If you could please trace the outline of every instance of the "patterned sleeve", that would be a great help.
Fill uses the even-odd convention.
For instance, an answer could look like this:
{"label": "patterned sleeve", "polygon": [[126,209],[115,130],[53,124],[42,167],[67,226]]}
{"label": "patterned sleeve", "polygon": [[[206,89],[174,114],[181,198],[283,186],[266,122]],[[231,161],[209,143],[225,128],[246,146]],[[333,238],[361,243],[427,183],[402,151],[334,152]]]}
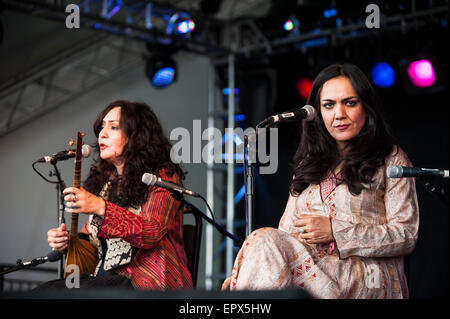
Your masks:
{"label": "patterned sleeve", "polygon": [[[386,221],[382,224],[355,223],[334,219],[332,219],[332,228],[333,234],[340,257],[345,258],[351,256],[374,257],[387,257],[407,255],[413,251],[418,237],[419,213],[417,197],[414,178],[388,178],[384,175],[386,182],[386,187],[384,201],[386,216]],[[411,166],[411,163],[405,153],[399,148],[398,153],[388,158],[386,162],[386,167],[392,165]]]}
{"label": "patterned sleeve", "polygon": [[[97,237],[106,238],[121,238],[125,240],[135,247],[139,248],[148,249],[156,246],[167,232],[170,222],[179,209],[181,202],[173,198],[169,191],[152,185],[149,189],[149,194],[147,200],[142,206],[141,212],[137,215],[125,209],[107,201],[106,210],[104,220]],[[175,183],[179,183],[179,179],[176,173],[172,177],[166,176],[162,170],[161,178]]]}
{"label": "patterned sleeve", "polygon": [[292,233],[295,232],[295,228],[292,223],[298,218],[295,216],[296,212],[296,208],[295,204],[297,199],[290,194],[289,195],[285,210],[280,220],[278,228],[283,231],[288,233]]}

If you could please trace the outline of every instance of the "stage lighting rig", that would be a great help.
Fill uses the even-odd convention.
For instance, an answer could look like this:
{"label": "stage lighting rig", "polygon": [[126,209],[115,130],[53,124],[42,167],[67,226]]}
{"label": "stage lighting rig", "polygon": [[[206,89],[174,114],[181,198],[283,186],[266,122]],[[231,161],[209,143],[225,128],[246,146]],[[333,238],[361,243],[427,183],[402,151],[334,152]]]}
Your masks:
{"label": "stage lighting rig", "polygon": [[371,71],[371,75],[373,83],[377,86],[383,88],[387,88],[392,87],[395,81],[395,74],[394,70],[391,65],[385,62],[377,62],[373,67]]}
{"label": "stage lighting rig", "polygon": [[153,54],[147,59],[146,70],[146,75],[150,81],[151,85],[156,88],[164,88],[169,86],[176,81],[177,77],[177,66],[175,60],[168,54],[158,52]]}
{"label": "stage lighting rig", "polygon": [[182,36],[187,37],[194,31],[196,25],[194,21],[190,16],[190,15],[184,12],[177,12],[168,17],[167,26],[165,31],[167,35],[175,34]]}

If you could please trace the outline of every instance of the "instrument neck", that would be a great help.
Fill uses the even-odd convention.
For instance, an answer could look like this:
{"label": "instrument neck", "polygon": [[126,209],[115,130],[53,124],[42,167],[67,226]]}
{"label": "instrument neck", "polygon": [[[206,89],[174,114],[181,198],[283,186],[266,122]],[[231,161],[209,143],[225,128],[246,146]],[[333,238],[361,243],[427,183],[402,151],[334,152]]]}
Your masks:
{"label": "instrument neck", "polygon": [[[76,188],[80,188],[81,182],[80,183],[81,177],[81,158],[75,160],[74,171],[74,178],[73,187]],[[79,214],[77,213],[72,213],[71,216],[71,221],[70,234],[73,238],[74,237],[78,236],[78,220]]]}

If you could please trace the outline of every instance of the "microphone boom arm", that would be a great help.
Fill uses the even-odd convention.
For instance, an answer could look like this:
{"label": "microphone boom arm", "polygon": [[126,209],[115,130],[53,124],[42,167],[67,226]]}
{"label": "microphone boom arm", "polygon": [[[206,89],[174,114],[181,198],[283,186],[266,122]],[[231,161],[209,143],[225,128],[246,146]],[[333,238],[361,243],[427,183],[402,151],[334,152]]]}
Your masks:
{"label": "microphone boom arm", "polygon": [[32,267],[45,263],[49,261],[51,262],[61,258],[62,256],[63,255],[58,252],[53,251],[46,256],[39,257],[27,262],[23,262],[21,259],[17,260],[16,265],[7,269],[4,271],[0,272],[0,277],[6,274],[23,269]]}
{"label": "microphone boom arm", "polygon": [[226,230],[219,224],[199,210],[199,209],[192,204],[183,199],[181,199],[182,203],[185,207],[191,211],[196,215],[199,216],[211,224],[223,235],[230,238],[234,241],[236,245],[240,247],[242,245],[242,241],[237,238],[237,237],[230,233]]}

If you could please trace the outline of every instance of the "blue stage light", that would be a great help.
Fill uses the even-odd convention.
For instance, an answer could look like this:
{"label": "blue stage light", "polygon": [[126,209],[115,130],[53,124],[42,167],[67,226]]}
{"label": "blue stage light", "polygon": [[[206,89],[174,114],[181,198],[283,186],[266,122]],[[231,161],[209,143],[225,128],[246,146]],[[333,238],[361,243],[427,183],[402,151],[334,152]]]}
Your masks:
{"label": "blue stage light", "polygon": [[177,76],[177,70],[175,62],[170,57],[159,55],[153,55],[147,62],[146,70],[146,74],[150,81],[152,85],[157,88],[163,88],[168,86],[172,84],[176,80]]}
{"label": "blue stage light", "polygon": [[388,63],[384,62],[379,62],[374,65],[371,72],[372,79],[375,85],[382,88],[388,88],[392,86],[394,84],[395,80],[395,73],[393,69]]}
{"label": "blue stage light", "polygon": [[160,88],[165,87],[169,85],[173,82],[175,76],[175,72],[174,68],[170,67],[166,67],[161,69],[156,72],[152,79],[152,84],[155,86]]}
{"label": "blue stage light", "polygon": [[234,121],[237,122],[244,121],[245,119],[245,115],[243,114],[236,114],[234,118]]}
{"label": "blue stage light", "polygon": [[[230,88],[224,88],[223,90],[223,94],[227,96],[230,95]],[[234,93],[235,95],[239,95],[239,88],[234,88]]]}
{"label": "blue stage light", "polygon": [[244,197],[245,193],[245,185],[242,185],[242,186],[238,192],[235,196],[234,199],[234,203],[235,205],[239,203],[242,198]]}
{"label": "blue stage light", "polygon": [[337,16],[337,10],[334,8],[330,8],[332,9],[325,10],[323,13],[323,14],[325,18],[329,18]]}
{"label": "blue stage light", "polygon": [[118,5],[116,5],[111,11],[106,14],[105,18],[107,19],[111,19],[111,17],[112,17],[120,10],[121,6],[120,4]]}

